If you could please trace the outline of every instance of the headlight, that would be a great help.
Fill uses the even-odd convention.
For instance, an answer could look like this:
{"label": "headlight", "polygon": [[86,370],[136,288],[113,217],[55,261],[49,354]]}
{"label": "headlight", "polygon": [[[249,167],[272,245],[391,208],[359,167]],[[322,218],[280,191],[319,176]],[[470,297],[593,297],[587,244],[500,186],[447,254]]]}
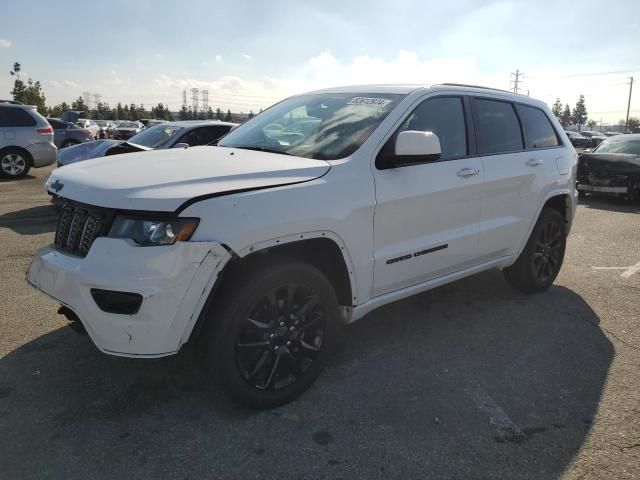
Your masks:
{"label": "headlight", "polygon": [[142,246],[150,246],[169,245],[173,244],[177,241],[187,241],[192,235],[198,224],[199,220],[194,218],[139,218],[124,216],[117,216],[114,221],[109,233],[109,237],[130,239]]}

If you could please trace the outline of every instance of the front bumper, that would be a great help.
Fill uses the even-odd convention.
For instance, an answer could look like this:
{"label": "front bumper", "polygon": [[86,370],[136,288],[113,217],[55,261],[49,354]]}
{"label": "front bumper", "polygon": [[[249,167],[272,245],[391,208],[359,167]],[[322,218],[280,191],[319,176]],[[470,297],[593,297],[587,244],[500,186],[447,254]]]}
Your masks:
{"label": "front bumper", "polygon": [[587,184],[578,184],[576,188],[580,191],[594,192],[601,193],[624,194],[628,194],[628,186],[595,186]]}
{"label": "front bumper", "polygon": [[[216,242],[180,242],[172,246],[140,247],[127,240],[101,237],[96,239],[87,256],[82,258],[59,251],[50,246],[39,250],[28,271],[27,278],[32,285],[69,308],[79,317],[92,340],[101,351],[109,354],[134,357],[157,357],[175,354],[188,339],[207,298],[220,272],[230,257],[226,249]],[[130,315],[107,313],[99,308],[90,293],[91,288],[136,293],[143,296],[141,308],[136,314]]]}

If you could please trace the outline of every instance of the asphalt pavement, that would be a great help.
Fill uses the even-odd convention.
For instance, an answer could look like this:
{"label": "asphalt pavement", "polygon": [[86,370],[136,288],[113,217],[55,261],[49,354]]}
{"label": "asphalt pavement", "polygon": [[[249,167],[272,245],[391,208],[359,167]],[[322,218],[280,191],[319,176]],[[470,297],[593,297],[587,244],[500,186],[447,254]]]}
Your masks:
{"label": "asphalt pavement", "polygon": [[617,479],[640,478],[640,206],[613,199],[588,198],[580,204],[562,270],[554,286],[544,294],[526,295],[513,290],[498,271],[487,272],[379,309],[345,329],[340,347],[315,385],[296,402],[270,411],[255,412],[235,406],[197,367],[200,358],[191,347],[172,357],[155,360],[135,360],[104,356],[86,338],[75,333],[56,312],[58,305],[26,284],[24,273],[37,249],[51,243],[58,213],[41,187],[47,168],[34,170],[27,179],[0,183],[0,479],[17,479],[430,479]]}

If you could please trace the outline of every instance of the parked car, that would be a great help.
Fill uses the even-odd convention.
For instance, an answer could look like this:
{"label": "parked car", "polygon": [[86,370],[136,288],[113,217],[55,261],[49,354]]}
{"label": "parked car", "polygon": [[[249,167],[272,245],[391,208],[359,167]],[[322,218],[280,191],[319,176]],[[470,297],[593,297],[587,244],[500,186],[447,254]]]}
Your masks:
{"label": "parked car", "polygon": [[[108,354],[139,358],[174,355],[186,341],[197,337],[210,366],[228,392],[241,403],[258,408],[274,407],[296,398],[317,379],[338,335],[337,324],[354,322],[378,307],[491,268],[503,268],[506,280],[524,292],[540,292],[549,288],[561,268],[567,236],[575,213],[575,174],[577,155],[545,102],[499,90],[447,84],[428,87],[383,86],[335,88],[291,97],[262,112],[230,132],[213,148],[195,147],[140,153],[73,165],[52,171],[46,187],[65,200],[53,244],[39,251],[29,268],[27,281],[63,304],[61,311],[76,324],[80,321],[97,347]],[[287,142],[270,136],[274,125],[281,125],[285,131],[293,118],[316,120],[316,128],[303,128]]]}
{"label": "parked car", "polygon": [[112,135],[114,139],[127,140],[143,130],[145,125],[137,121],[122,121],[113,129]]}
{"label": "parked car", "polygon": [[589,139],[590,139],[591,143],[590,147],[595,147],[599,145],[602,141],[606,140],[606,136],[600,132],[594,131],[581,131],[580,134],[585,137]]}
{"label": "parked car", "polygon": [[615,136],[623,134],[623,132],[613,131],[608,131],[603,134],[607,137]]}
{"label": "parked car", "polygon": [[91,132],[94,139],[98,139],[99,128],[97,124],[92,120],[80,118],[74,123],[80,128],[86,129]]}
{"label": "parked car", "polygon": [[167,123],[167,120],[161,120],[153,119],[151,120],[147,120],[145,124],[143,121],[145,128],[150,128],[150,127],[164,123]]}
{"label": "parked car", "polygon": [[17,105],[23,105],[23,102],[18,101],[14,100],[1,100],[0,98],[0,103],[5,103]]}
{"label": "parked car", "polygon": [[83,143],[89,142],[94,140],[92,132],[89,129],[81,128],[72,123],[65,122],[60,119],[54,118],[47,118],[47,120],[53,129],[54,133],[54,144],[60,149]]}
{"label": "parked car", "polygon": [[567,136],[572,145],[577,148],[587,148],[591,146],[592,142],[590,138],[585,137],[580,134],[576,132],[566,131]]}
{"label": "parked car", "polygon": [[112,137],[112,132],[115,127],[115,125],[112,121],[108,120],[95,120],[95,122],[98,127],[98,139],[107,139]]}
{"label": "parked car", "polygon": [[30,169],[50,165],[56,161],[57,149],[53,141],[54,131],[45,118],[38,113],[35,106],[24,105],[12,103],[0,103],[0,175],[11,178],[18,178],[26,176]]}
{"label": "parked car", "polygon": [[578,161],[577,188],[580,196],[584,197],[587,193],[610,194],[621,196],[631,200],[640,200],[640,133],[610,137],[591,152],[581,154]]}
{"label": "parked car", "polygon": [[119,154],[189,146],[198,146],[211,144],[230,131],[237,124],[210,120],[203,121],[189,121],[167,122],[143,130],[126,141],[120,140],[99,140],[86,145],[82,145],[60,152],[58,159],[58,165],[63,166],[89,159]]}

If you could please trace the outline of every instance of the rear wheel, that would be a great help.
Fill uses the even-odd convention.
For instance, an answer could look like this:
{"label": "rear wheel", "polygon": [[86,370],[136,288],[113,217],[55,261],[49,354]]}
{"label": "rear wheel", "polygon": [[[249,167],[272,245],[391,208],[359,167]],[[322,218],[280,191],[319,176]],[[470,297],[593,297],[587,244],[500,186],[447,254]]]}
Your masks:
{"label": "rear wheel", "polygon": [[20,178],[26,176],[32,165],[27,153],[17,148],[4,149],[0,154],[0,171],[3,176],[10,178]]}
{"label": "rear wheel", "polygon": [[566,246],[566,228],[564,219],[557,210],[549,208],[544,208],[522,253],[513,265],[504,269],[504,274],[507,281],[520,290],[528,293],[545,291],[551,285],[557,276],[562,265]]}
{"label": "rear wheel", "polygon": [[243,279],[238,279],[219,296],[221,304],[212,310],[204,339],[208,365],[216,374],[226,391],[239,403],[254,408],[271,408],[292,401],[310,387],[322,370],[327,353],[334,339],[338,316],[337,299],[331,284],[321,272],[312,266],[296,260],[283,259],[280,263],[258,267]]}

